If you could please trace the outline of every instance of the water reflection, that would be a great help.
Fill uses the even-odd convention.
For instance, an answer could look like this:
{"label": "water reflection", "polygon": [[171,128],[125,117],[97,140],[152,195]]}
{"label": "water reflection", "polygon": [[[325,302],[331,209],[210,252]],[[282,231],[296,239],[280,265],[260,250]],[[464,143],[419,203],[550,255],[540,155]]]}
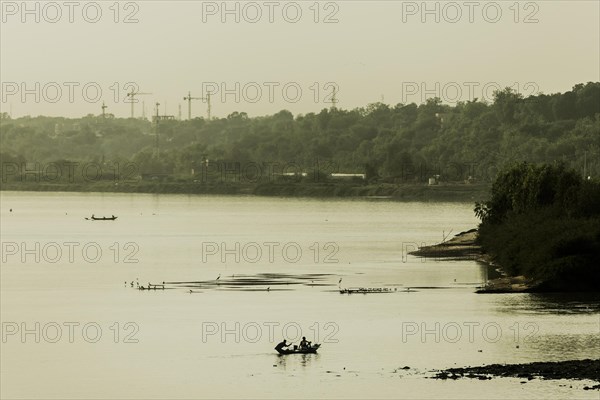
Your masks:
{"label": "water reflection", "polygon": [[600,293],[527,293],[525,294],[510,294],[506,296],[498,303],[500,307],[499,311],[505,313],[511,313],[516,312],[526,314],[587,314],[600,313]]}
{"label": "water reflection", "polygon": [[308,366],[312,363],[318,363],[320,356],[319,352],[314,354],[300,354],[282,355],[280,354],[276,355],[277,359],[277,365],[285,370],[289,367],[292,371],[295,367],[300,366],[304,368]]}
{"label": "water reflection", "polygon": [[546,360],[569,360],[581,358],[584,353],[583,357],[595,359],[600,357],[600,337],[596,334],[544,334],[532,336],[531,339],[524,342],[531,352],[535,354],[544,354]]}

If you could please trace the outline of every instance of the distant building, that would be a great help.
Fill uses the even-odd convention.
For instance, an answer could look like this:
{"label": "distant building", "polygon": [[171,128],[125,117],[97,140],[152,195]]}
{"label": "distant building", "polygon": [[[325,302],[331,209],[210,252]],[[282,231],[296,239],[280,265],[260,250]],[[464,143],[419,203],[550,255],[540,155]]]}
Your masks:
{"label": "distant building", "polygon": [[170,121],[175,120],[175,116],[171,115],[162,115],[157,116],[153,116],[152,118],[152,122],[154,123],[164,121]]}
{"label": "distant building", "polygon": [[366,179],[366,174],[350,173],[332,173],[331,176],[332,179],[338,179],[342,180],[347,179],[349,180],[358,178],[359,179]]}
{"label": "distant building", "polygon": [[434,176],[429,178],[428,181],[428,185],[432,186],[433,185],[439,185],[440,175],[434,175]]}
{"label": "distant building", "polygon": [[274,176],[278,176],[289,177],[299,176],[306,177],[308,174],[305,172],[286,172],[284,173],[273,173]]}

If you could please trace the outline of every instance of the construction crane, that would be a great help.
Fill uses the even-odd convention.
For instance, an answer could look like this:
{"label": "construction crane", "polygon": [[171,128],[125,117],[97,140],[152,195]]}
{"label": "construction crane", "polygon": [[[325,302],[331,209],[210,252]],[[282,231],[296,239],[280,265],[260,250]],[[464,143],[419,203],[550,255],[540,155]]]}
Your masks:
{"label": "construction crane", "polygon": [[337,99],[336,95],[337,93],[335,85],[334,87],[333,85],[332,92],[331,104],[332,103],[331,109],[332,111],[337,109],[337,104],[339,100]]}
{"label": "construction crane", "polygon": [[127,97],[130,97],[131,99],[131,118],[134,118],[134,110],[135,96],[142,95],[149,95],[153,93],[135,92],[132,88],[132,91],[128,93],[127,92]]}
{"label": "construction crane", "polygon": [[157,159],[159,156],[159,126],[158,128],[160,118],[159,113],[159,109],[160,103],[156,102],[156,122],[155,120],[156,125],[155,128],[156,140],[155,144],[156,148],[156,153]]}
{"label": "construction crane", "polygon": [[187,101],[188,101],[188,120],[191,120],[191,101],[194,100],[198,100],[207,101],[208,106],[207,117],[209,121],[211,117],[211,113],[210,92],[207,93],[207,97],[193,97],[191,96],[191,92],[188,92],[188,96],[184,97],[183,99]]}
{"label": "construction crane", "polygon": [[210,121],[211,119],[211,93],[209,92],[207,92],[207,98],[206,96],[207,106],[207,120]]}

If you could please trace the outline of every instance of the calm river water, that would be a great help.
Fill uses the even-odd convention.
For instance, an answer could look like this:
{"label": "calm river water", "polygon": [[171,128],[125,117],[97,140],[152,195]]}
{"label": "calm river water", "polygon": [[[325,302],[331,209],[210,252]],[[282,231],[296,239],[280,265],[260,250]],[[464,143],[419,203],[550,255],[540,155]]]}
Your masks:
{"label": "calm river water", "polygon": [[[581,390],[589,382],[507,379],[442,381],[428,379],[435,369],[458,366],[592,358],[600,357],[600,318],[598,297],[523,294],[501,295],[476,295],[475,288],[487,279],[487,268],[472,261],[444,261],[406,256],[417,245],[438,243],[442,238],[476,226],[471,204],[203,196],[1,192],[1,313],[2,327],[0,393],[2,398],[309,398],[598,398],[598,392]],[[318,354],[278,356],[273,348],[284,337],[297,343],[302,335],[323,345]],[[384,287],[392,293],[341,295],[337,287]],[[116,221],[86,221],[91,216],[119,216]],[[137,290],[149,283],[163,285],[157,290]]]}

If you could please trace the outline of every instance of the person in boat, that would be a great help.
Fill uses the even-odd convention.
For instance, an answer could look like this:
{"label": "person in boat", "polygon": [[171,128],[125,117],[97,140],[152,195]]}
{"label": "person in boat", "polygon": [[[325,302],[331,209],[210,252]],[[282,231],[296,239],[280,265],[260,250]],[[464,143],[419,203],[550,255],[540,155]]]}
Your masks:
{"label": "person in boat", "polygon": [[305,337],[303,337],[300,343],[300,349],[306,349],[310,344],[311,343],[307,341]]}
{"label": "person in boat", "polygon": [[291,344],[292,343],[288,344],[287,343],[285,339],[282,342],[278,343],[276,347],[275,348],[278,352],[286,347],[290,346]]}

